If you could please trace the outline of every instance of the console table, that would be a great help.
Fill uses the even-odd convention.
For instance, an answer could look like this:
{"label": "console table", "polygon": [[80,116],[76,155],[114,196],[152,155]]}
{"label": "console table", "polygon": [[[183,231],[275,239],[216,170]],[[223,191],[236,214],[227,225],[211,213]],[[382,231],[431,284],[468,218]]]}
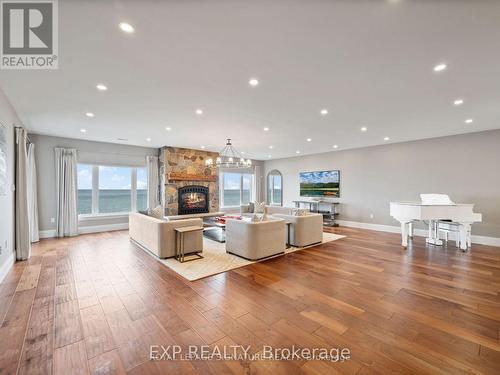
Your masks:
{"label": "console table", "polygon": [[296,208],[301,208],[302,205],[308,207],[309,211],[315,213],[319,213],[323,215],[323,226],[335,227],[339,225],[335,221],[337,216],[339,215],[338,208],[340,203],[326,200],[315,200],[317,201],[309,200],[295,200],[294,203]]}

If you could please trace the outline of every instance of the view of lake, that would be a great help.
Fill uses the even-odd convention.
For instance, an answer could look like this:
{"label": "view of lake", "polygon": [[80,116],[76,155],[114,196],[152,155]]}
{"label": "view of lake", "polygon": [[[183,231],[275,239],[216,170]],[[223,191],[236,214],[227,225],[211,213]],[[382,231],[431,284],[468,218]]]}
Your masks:
{"label": "view of lake", "polygon": [[[131,209],[131,191],[123,189],[101,189],[99,192],[99,213],[129,212]],[[78,189],[78,214],[92,214],[92,189]],[[138,211],[147,209],[147,190],[143,189],[137,189],[137,207]]]}

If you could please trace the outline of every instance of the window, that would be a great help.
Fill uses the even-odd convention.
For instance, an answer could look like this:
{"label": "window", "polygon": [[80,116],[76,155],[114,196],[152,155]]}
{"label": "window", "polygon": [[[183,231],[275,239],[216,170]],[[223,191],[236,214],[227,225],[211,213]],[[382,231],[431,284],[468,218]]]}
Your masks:
{"label": "window", "polygon": [[253,198],[253,174],[247,173],[223,172],[221,174],[221,184],[223,188],[221,190],[221,196],[220,198],[222,207],[233,207],[251,202]]}
{"label": "window", "polygon": [[282,206],[282,176],[280,172],[276,170],[272,170],[274,171],[269,172],[268,176],[267,187],[267,195],[269,205],[273,205]]}
{"label": "window", "polygon": [[131,211],[132,195],[131,193],[132,189],[131,179],[132,173],[131,168],[125,167],[115,167],[99,166],[99,176],[98,213],[108,213],[127,212]]}
{"label": "window", "polygon": [[92,214],[92,166],[90,165],[78,164],[77,169],[78,198],[78,214]]}
{"label": "window", "polygon": [[147,175],[146,168],[137,168],[137,181],[136,185],[137,189],[137,211],[143,211],[147,209]]}
{"label": "window", "polygon": [[106,166],[101,166],[82,164],[78,164],[77,169],[78,177],[77,181],[78,185],[78,215],[124,213],[139,210],[145,210],[147,206],[147,177],[145,168]]}

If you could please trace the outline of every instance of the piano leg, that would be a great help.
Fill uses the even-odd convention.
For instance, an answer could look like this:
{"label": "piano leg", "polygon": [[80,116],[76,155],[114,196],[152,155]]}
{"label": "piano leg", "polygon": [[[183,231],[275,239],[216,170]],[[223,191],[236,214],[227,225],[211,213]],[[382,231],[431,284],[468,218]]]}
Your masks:
{"label": "piano leg", "polygon": [[426,239],[426,243],[439,246],[443,245],[443,241],[439,239],[438,230],[438,221],[436,220],[430,220],[429,223],[428,237]]}
{"label": "piano leg", "polygon": [[409,222],[408,225],[408,236],[411,238],[413,238],[413,222]]}
{"label": "piano leg", "polygon": [[408,245],[408,237],[409,233],[408,228],[411,221],[401,221],[401,228],[402,242],[402,246],[406,249]]}
{"label": "piano leg", "polygon": [[470,227],[471,227],[470,223],[460,223],[459,231],[460,241],[460,249],[465,252],[467,251],[470,239],[469,240],[470,234]]}

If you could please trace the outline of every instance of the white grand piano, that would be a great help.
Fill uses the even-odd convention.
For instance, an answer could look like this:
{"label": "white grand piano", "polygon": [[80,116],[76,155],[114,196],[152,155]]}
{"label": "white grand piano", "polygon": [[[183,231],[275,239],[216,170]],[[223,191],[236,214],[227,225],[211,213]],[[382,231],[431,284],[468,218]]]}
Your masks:
{"label": "white grand piano", "polygon": [[421,202],[390,202],[390,215],[401,223],[402,241],[402,246],[406,248],[408,243],[408,237],[413,237],[413,222],[417,220],[429,221],[429,233],[425,242],[436,245],[442,245],[442,241],[439,237],[439,231],[440,221],[447,220],[458,225],[459,241],[460,250],[466,251],[470,243],[471,223],[482,222],[482,214],[473,212],[473,204],[454,204],[446,194],[421,194]]}

